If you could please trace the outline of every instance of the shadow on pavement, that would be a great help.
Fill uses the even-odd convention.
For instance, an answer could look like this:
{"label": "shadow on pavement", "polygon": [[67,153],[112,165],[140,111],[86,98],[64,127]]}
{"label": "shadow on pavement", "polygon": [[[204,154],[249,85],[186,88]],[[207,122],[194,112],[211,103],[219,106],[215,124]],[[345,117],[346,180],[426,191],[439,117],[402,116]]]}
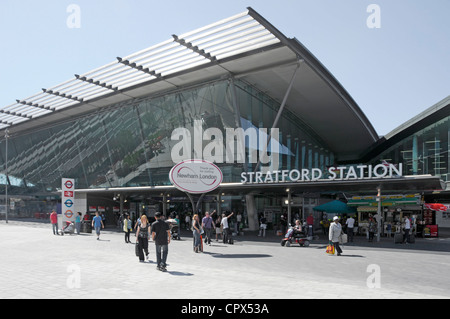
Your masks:
{"label": "shadow on pavement", "polygon": [[273,257],[272,255],[264,254],[223,254],[213,253],[203,252],[204,254],[208,254],[215,258],[264,258]]}
{"label": "shadow on pavement", "polygon": [[175,276],[192,276],[195,274],[190,273],[175,271],[167,271],[168,274]]}

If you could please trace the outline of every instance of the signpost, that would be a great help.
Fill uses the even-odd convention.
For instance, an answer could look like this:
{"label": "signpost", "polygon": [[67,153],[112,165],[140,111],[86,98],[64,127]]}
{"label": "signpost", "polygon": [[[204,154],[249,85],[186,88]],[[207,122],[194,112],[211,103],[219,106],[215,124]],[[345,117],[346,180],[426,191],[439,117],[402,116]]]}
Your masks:
{"label": "signpost", "polygon": [[[219,187],[223,179],[223,174],[219,167],[212,163],[204,160],[198,160],[194,159],[192,160],[185,160],[175,165],[170,171],[169,176],[171,183],[178,189],[186,193],[190,200],[193,208],[193,212],[196,213],[205,194],[214,190]],[[202,194],[195,205],[192,194]]]}
{"label": "signpost", "polygon": [[61,208],[61,223],[60,228],[63,229],[66,221],[75,221],[75,214],[73,210],[75,199],[75,183],[74,179],[62,178],[62,185]]}

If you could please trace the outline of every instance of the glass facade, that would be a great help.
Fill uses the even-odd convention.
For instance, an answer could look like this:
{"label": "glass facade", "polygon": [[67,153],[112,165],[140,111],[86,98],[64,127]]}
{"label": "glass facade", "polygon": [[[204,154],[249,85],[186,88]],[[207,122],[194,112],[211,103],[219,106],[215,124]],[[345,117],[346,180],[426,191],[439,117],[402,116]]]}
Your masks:
{"label": "glass facade", "polygon": [[416,175],[429,174],[434,176],[438,176],[445,181],[449,181],[449,172],[450,126],[450,117],[447,117],[409,136],[388,149],[375,158],[373,162],[379,162],[384,160],[388,162],[397,163],[403,163],[403,175]]}
{"label": "glass facade", "polygon": [[[186,128],[192,132],[196,122],[201,121],[203,130],[210,128],[217,128],[225,135],[226,129],[245,125],[270,129],[281,104],[247,83],[240,81],[222,80],[156,97],[149,97],[109,106],[89,115],[46,127],[28,134],[10,137],[8,141],[8,162],[9,190],[11,194],[24,194],[50,193],[61,187],[61,178],[75,178],[77,189],[91,188],[170,185],[168,174],[174,164],[171,155],[172,149],[177,142],[171,139],[172,132],[179,127]],[[281,150],[279,154],[280,169],[309,168],[315,167],[324,169],[334,163],[334,154],[326,148],[299,118],[285,109],[278,125]],[[219,166],[224,174],[224,182],[240,182],[240,172],[254,169],[256,163],[231,163],[224,160]],[[0,145],[0,166],[5,172],[5,140]],[[7,179],[3,175],[0,181],[3,188]],[[250,144],[246,143],[246,153],[250,154]],[[212,141],[203,141],[203,147]],[[193,149],[191,158],[197,157]]]}

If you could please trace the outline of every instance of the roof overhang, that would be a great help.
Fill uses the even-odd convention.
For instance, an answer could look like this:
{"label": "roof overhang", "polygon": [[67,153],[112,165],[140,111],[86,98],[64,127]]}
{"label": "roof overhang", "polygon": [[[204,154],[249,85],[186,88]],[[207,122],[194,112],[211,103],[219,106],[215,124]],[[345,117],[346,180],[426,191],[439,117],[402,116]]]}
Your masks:
{"label": "roof overhang", "polygon": [[380,137],[379,141],[370,148],[368,150],[361,159],[361,162],[366,162],[370,160],[401,141],[412,136],[419,131],[436,123],[445,118],[450,116],[450,95],[416,116],[412,118],[381,138]]}
{"label": "roof overhang", "polygon": [[[378,179],[350,180],[322,180],[310,182],[295,182],[254,184],[238,183],[223,183],[214,191],[208,194],[212,195],[222,193],[229,195],[262,194],[273,194],[286,195],[286,189],[289,189],[291,193],[319,193],[323,192],[330,193],[348,192],[360,194],[372,193],[376,193],[379,187],[384,194],[387,192],[407,193],[442,190],[445,190],[445,183],[436,176],[426,175],[420,176],[407,176],[389,179],[384,178]],[[169,194],[173,196],[181,195],[185,193],[172,186],[145,186],[141,187],[100,188],[96,189],[77,189],[76,192],[90,194],[98,196],[109,196],[112,194],[144,194],[150,196],[161,196],[164,194]]]}
{"label": "roof overhang", "polygon": [[338,161],[348,161],[357,158],[379,139],[374,129],[359,107],[345,90],[323,65],[297,40],[287,38],[254,10],[249,7],[246,12],[179,36],[173,34],[172,39],[128,56],[86,73],[79,75],[70,80],[6,107],[0,109],[0,129],[8,129],[10,135],[17,135],[73,119],[115,104],[149,96],[157,96],[209,81],[233,77],[245,80],[281,103],[296,67],[301,63],[291,91],[287,97],[286,108],[297,116],[314,136],[336,155]]}

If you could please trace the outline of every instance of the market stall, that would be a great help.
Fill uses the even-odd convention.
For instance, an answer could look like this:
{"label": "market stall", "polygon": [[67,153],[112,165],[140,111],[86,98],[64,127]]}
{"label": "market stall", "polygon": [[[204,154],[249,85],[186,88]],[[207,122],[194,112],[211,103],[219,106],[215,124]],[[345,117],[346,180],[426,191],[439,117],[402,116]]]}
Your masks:
{"label": "market stall", "polygon": [[357,222],[358,226],[358,234],[363,235],[368,235],[369,218],[377,214],[378,210],[379,199],[381,202],[381,235],[388,236],[402,230],[405,215],[411,220],[413,226],[422,212],[422,199],[420,194],[408,194],[406,195],[384,195],[379,198],[376,196],[354,196],[348,201],[347,206],[356,207],[358,214]]}

